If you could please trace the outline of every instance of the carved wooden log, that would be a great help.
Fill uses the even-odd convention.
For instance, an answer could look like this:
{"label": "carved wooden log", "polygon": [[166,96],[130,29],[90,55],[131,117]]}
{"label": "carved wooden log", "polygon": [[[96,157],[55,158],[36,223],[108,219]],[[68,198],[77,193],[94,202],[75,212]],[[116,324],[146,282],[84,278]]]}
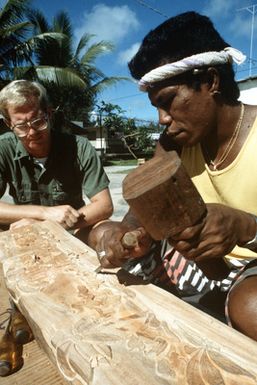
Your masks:
{"label": "carved wooden log", "polygon": [[129,205],[132,211],[152,237],[157,240],[168,238],[176,234],[195,223],[205,214],[206,210],[205,204],[182,164],[180,159],[175,151],[163,152],[162,156],[154,157],[129,173],[123,180],[123,196]]}
{"label": "carved wooden log", "polygon": [[112,271],[102,274],[95,274],[94,270],[98,263],[95,253],[56,224],[48,222],[42,222],[0,234],[0,247],[6,282],[10,293],[29,323],[39,344],[57,366],[64,377],[74,385],[183,385],[230,385],[234,384],[257,385],[257,343],[211,317],[194,308],[161,289],[152,285],[129,285],[130,277],[121,270]]}

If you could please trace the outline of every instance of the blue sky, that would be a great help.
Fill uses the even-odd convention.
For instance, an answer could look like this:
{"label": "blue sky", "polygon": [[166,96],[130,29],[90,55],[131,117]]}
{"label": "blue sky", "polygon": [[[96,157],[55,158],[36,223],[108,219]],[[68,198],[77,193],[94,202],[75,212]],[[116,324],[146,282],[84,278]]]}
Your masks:
{"label": "blue sky", "polygon": [[[32,0],[32,6],[41,10],[50,20],[58,11],[63,10],[67,11],[71,19],[74,31],[74,37],[78,40],[85,32],[95,34],[97,41],[108,40],[116,46],[113,53],[102,56],[95,64],[108,76],[129,76],[127,63],[136,51],[144,36],[167,18],[182,12],[193,10],[206,15],[210,17],[223,37],[230,45],[243,51],[247,56],[248,60],[237,69],[237,79],[242,79],[249,76],[249,63],[252,21],[254,21],[254,33],[252,43],[252,58],[256,60],[252,64],[252,75],[257,73],[257,4],[255,18],[252,17],[253,8],[249,8],[256,3],[246,0],[142,0],[104,0],[100,1],[94,0]],[[146,94],[139,91],[136,83],[123,81],[99,95],[99,103],[102,99],[106,103],[118,104],[125,112],[125,116],[146,120],[157,121],[157,114],[155,110],[150,104]],[[249,9],[240,10],[245,7]]]}

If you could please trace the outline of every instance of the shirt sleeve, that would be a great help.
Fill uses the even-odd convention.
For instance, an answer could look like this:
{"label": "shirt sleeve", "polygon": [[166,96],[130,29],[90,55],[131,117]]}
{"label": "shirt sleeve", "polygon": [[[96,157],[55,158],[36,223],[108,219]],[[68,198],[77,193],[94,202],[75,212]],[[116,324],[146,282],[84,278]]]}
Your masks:
{"label": "shirt sleeve", "polygon": [[109,180],[105,172],[100,158],[95,149],[88,140],[89,139],[82,137],[78,137],[78,159],[82,176],[82,188],[85,195],[90,198],[105,189],[109,186]]}
{"label": "shirt sleeve", "polygon": [[0,143],[0,199],[4,194],[5,192],[7,187],[7,183],[6,172],[7,172],[6,167],[8,163],[9,156],[9,152],[7,151],[9,146],[8,140],[1,140]]}

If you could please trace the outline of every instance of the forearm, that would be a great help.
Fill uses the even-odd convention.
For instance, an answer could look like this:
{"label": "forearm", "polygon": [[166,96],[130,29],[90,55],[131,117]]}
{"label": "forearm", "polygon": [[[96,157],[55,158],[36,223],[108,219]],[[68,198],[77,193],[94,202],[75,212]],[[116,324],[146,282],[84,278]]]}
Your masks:
{"label": "forearm", "polygon": [[75,227],[77,229],[91,226],[99,222],[107,219],[111,216],[113,212],[113,208],[112,205],[108,204],[102,204],[99,202],[93,202],[82,207],[78,210],[80,214],[81,215],[79,220]]}
{"label": "forearm", "polygon": [[45,218],[45,209],[43,206],[31,205],[18,205],[2,202],[0,202],[0,224],[9,225],[13,223],[22,219],[27,219],[44,220]]}
{"label": "forearm", "polygon": [[101,222],[100,222],[95,225],[91,227],[86,228],[82,230],[80,230],[76,233],[76,237],[83,241],[85,243],[93,249],[96,250],[97,246],[99,243],[105,232],[106,231],[110,230],[114,226],[120,222],[118,222],[113,221],[109,220],[105,220]]}
{"label": "forearm", "polygon": [[[126,214],[122,221],[104,220],[100,220],[95,224],[91,226],[87,220],[88,216],[89,204],[88,206],[84,206],[78,211],[82,214],[78,224],[76,224],[76,229],[75,234],[77,238],[81,240],[92,248],[96,250],[97,243],[98,245],[105,232],[114,229],[119,233],[121,239],[122,235],[131,230],[137,229],[140,225],[136,219],[130,211]],[[112,238],[116,237],[117,233],[114,232],[115,236],[111,235],[108,239],[108,242],[112,242]]]}
{"label": "forearm", "polygon": [[76,224],[74,228],[77,229],[81,229],[87,227],[92,226],[101,221],[108,219],[113,213],[113,205],[109,189],[106,188],[90,198],[90,203],[81,207],[78,211],[80,215],[79,221]]}
{"label": "forearm", "polygon": [[242,235],[242,237],[238,243],[239,246],[247,248],[254,251],[255,252],[257,252],[257,216],[251,214],[249,215],[248,216],[249,220],[245,226],[244,225],[244,230],[245,230]]}

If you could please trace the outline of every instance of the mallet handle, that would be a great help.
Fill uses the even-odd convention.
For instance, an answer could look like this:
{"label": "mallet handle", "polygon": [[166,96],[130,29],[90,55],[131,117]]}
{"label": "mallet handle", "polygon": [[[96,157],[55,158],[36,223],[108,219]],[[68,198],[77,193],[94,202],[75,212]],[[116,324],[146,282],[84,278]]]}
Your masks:
{"label": "mallet handle", "polygon": [[124,234],[123,238],[122,238],[121,242],[124,247],[125,248],[130,249],[136,247],[138,244],[138,240],[141,236],[142,235],[142,231],[138,230],[133,230]]}

